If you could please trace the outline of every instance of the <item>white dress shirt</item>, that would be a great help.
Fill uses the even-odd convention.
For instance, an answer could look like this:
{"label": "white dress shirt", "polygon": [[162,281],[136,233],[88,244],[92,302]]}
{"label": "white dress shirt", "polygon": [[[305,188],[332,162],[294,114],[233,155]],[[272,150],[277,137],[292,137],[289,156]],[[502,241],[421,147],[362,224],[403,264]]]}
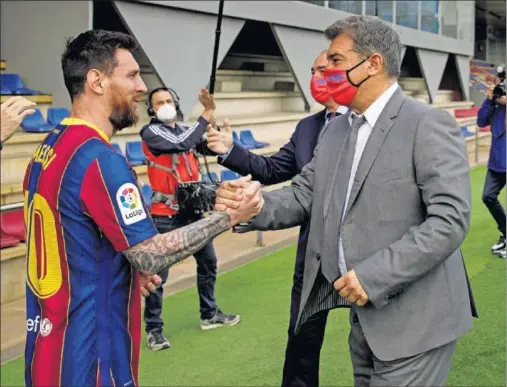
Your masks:
{"label": "white dress shirt", "polygon": [[[345,203],[341,221],[342,223],[345,216],[345,211],[347,207],[353,183],[361,157],[368,140],[377,121],[383,110],[397,89],[399,84],[395,82],[375,101],[373,102],[363,114],[366,120],[366,121],[358,130],[358,134],[352,166],[348,184]],[[344,275],[347,271],[343,248],[342,239],[340,233],[339,244],[339,266],[340,274]],[[362,117],[353,112],[349,115],[349,124],[352,125],[353,116]]]}

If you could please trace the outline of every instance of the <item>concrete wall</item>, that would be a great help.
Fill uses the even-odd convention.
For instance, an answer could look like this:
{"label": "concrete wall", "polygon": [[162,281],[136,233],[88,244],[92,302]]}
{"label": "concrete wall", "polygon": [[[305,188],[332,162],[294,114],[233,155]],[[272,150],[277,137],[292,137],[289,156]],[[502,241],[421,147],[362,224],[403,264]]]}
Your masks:
{"label": "concrete wall", "polygon": [[37,89],[45,93],[53,94],[54,105],[70,107],[70,100],[64,84],[61,69],[60,58],[64,48],[66,38],[92,28],[92,1],[1,1],[0,3],[0,13],[1,17],[0,32],[1,41],[0,48],[1,58],[7,61],[8,72],[15,72],[21,75],[27,87]]}
{"label": "concrete wall", "polygon": [[[278,25],[318,31],[322,31],[336,20],[351,15],[345,12],[329,9],[298,1],[285,1],[287,0],[265,2],[243,0],[239,1],[226,1],[224,5],[224,15],[237,18],[263,21]],[[464,55],[473,56],[474,50],[473,40],[461,40],[396,25],[393,27],[399,32],[401,40],[404,45],[420,48]],[[215,0],[195,1],[182,1],[136,0],[141,2],[211,14],[217,14],[219,1]],[[469,27],[474,28],[473,24]]]}

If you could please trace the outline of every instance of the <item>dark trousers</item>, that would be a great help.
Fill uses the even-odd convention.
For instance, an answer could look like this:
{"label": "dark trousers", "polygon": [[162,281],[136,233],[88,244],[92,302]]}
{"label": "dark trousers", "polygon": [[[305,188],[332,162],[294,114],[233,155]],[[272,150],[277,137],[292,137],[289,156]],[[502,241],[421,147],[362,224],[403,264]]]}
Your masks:
{"label": "dark trousers", "polygon": [[506,173],[496,172],[488,168],[482,198],[484,203],[497,223],[498,229],[504,237],[506,234],[506,214],[498,198],[500,191],[506,186]]}
{"label": "dark trousers", "polygon": [[[217,309],[214,293],[217,274],[217,258],[214,249],[213,244],[210,243],[194,254],[197,265],[197,286],[199,298],[200,312],[201,319],[211,318],[216,313]],[[155,293],[150,294],[145,300],[144,318],[147,332],[163,327],[163,321],[161,317],[163,297],[163,287],[160,285]],[[191,223],[182,221],[177,218],[172,218],[154,215],[152,215],[153,221],[159,232],[164,233],[177,229]],[[169,269],[167,268],[158,273],[162,280],[162,286],[167,281]]]}
{"label": "dark trousers", "polygon": [[299,310],[303,283],[304,263],[304,254],[297,255],[291,295],[290,318],[288,333],[288,337],[283,374],[282,387],[317,387],[319,384],[319,374],[320,354],[324,337],[326,322],[327,324],[328,311],[323,311],[316,314],[309,318],[301,327],[297,335],[294,333]]}

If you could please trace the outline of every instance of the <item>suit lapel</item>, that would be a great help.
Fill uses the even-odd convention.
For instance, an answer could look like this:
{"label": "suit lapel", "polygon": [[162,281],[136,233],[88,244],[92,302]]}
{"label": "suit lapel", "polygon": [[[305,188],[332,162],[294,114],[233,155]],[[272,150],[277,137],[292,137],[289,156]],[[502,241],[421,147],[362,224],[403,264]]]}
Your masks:
{"label": "suit lapel", "polygon": [[378,119],[367,142],[360,161],[358,167],[354,180],[349,200],[347,205],[346,214],[354,203],[361,188],[379,152],[385,139],[394,123],[392,118],[396,117],[402,104],[406,98],[406,97],[400,87],[391,98]]}
{"label": "suit lapel", "polygon": [[337,134],[332,137],[333,144],[328,144],[326,148],[329,149],[335,149],[331,157],[329,170],[330,174],[326,186],[324,197],[324,203],[323,207],[324,213],[324,219],[326,219],[328,213],[330,203],[333,193],[333,189],[339,165],[338,165],[346,138],[350,129],[348,118],[350,114],[350,112],[330,121],[330,125],[333,125],[326,130],[331,130]]}
{"label": "suit lapel", "polygon": [[325,122],[326,109],[324,109],[316,115],[314,116],[314,120],[312,124],[314,125],[314,128],[312,128],[311,134],[308,138],[308,139],[310,143],[311,155],[309,161],[313,156],[313,150],[314,152],[316,145],[317,147],[317,141],[324,126]]}

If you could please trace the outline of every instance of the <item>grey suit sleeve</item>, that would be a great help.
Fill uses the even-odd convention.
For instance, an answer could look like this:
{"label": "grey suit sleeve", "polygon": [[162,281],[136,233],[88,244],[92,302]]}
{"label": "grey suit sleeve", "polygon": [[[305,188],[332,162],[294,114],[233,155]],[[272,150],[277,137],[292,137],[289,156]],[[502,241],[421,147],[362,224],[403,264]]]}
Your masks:
{"label": "grey suit sleeve", "polygon": [[471,192],[469,164],[466,145],[460,129],[453,117],[446,112],[435,110],[423,117],[417,128],[414,146],[414,163],[416,175],[416,181],[421,193],[421,197],[427,211],[426,220],[420,225],[410,228],[399,240],[360,263],[354,269],[373,306],[378,309],[386,305],[392,296],[398,294],[444,261],[459,248],[469,230],[471,203]]}
{"label": "grey suit sleeve", "polygon": [[314,170],[316,161],[317,149],[312,160],[312,161],[303,168],[300,174],[294,177],[290,186],[268,192],[263,193],[265,203],[262,210],[253,221],[251,225],[251,229],[264,231],[269,230],[278,230],[285,229],[300,225],[308,218],[310,217],[313,198],[313,192]]}

